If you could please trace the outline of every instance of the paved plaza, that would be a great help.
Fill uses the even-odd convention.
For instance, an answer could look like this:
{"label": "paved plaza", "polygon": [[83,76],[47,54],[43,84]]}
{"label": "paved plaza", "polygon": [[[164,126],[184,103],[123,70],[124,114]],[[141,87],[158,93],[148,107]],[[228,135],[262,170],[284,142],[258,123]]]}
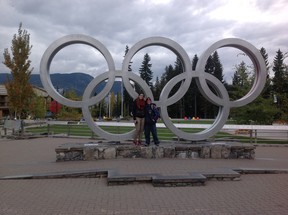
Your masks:
{"label": "paved plaza", "polygon": [[[223,215],[234,214],[270,214],[287,214],[288,208],[288,174],[249,174],[241,176],[240,181],[210,181],[204,186],[180,187],[153,187],[150,183],[145,183],[114,186],[107,186],[107,178],[44,179],[20,180],[0,180],[0,214],[6,215],[23,214],[47,215],[110,214],[139,214],[143,215],[148,214],[174,215],[179,214],[219,214]],[[55,148],[64,143],[84,143],[92,140],[65,138],[38,138],[36,139],[20,140],[0,139],[0,177],[9,176],[51,173],[67,171],[75,171],[99,169],[112,170],[125,174],[142,174],[156,173],[164,175],[185,175],[189,172],[206,171],[229,168],[288,169],[288,146],[270,147],[256,146],[256,160],[241,159],[237,160],[209,159],[118,159],[91,161],[56,162]]]}

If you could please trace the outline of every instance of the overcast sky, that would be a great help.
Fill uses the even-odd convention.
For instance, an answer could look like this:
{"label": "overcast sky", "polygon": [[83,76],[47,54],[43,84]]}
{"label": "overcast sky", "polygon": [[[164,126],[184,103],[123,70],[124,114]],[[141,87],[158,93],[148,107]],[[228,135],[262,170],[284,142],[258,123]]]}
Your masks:
{"label": "overcast sky", "polygon": [[[71,34],[84,34],[94,37],[105,45],[112,55],[117,69],[121,69],[126,44],[130,47],[142,39],[154,36],[161,36],[170,38],[180,44],[187,52],[191,60],[196,53],[199,57],[202,52],[215,42],[221,39],[235,37],[246,40],[254,45],[258,49],[264,47],[269,55],[269,61],[272,62],[278,48],[284,53],[288,52],[288,0],[282,0],[169,0],[50,0],[46,1],[40,0],[0,0],[0,40],[1,62],[3,62],[3,53],[5,48],[10,48],[13,35],[17,33],[20,21],[30,35],[30,42],[33,46],[30,57],[34,68],[33,73],[39,73],[39,68],[41,57],[49,45],[58,38]],[[61,50],[54,58],[51,67],[50,73],[61,73],[84,72],[95,77],[108,69],[103,57],[95,50],[87,46],[79,45],[72,45]],[[164,48],[153,47],[144,49],[133,57],[133,71],[136,72],[139,68],[146,52],[150,55],[154,76],[161,76],[166,65],[174,64],[176,57],[171,51]],[[218,51],[220,59],[224,66],[224,72],[226,79],[231,78],[233,69],[245,56],[239,55],[240,51],[232,48],[223,48]],[[0,73],[9,72],[5,65],[1,64]]]}

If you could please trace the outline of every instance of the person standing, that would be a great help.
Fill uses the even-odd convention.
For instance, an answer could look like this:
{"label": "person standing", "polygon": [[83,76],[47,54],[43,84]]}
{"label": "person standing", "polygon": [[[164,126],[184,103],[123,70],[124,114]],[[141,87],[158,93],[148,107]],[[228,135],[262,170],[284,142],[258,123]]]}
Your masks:
{"label": "person standing", "polygon": [[145,101],[143,93],[140,93],[136,99],[134,100],[133,109],[133,113],[132,111],[135,126],[136,130],[135,129],[134,142],[133,140],[134,145],[141,145],[141,141],[144,129],[145,113]]}
{"label": "person standing", "polygon": [[156,106],[156,104],[152,103],[151,98],[148,97],[146,100],[145,113],[145,123],[144,128],[145,138],[145,142],[144,146],[149,146],[150,144],[150,133],[152,133],[153,141],[154,139],[154,144],[157,146],[159,146],[159,140],[157,134],[157,132],[156,123],[160,115],[159,116],[159,112]]}

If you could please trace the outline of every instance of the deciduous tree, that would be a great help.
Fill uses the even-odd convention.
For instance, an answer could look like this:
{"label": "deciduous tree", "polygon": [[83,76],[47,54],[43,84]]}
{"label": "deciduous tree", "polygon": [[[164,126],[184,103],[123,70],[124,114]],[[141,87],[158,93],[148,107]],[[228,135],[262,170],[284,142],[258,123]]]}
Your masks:
{"label": "deciduous tree", "polygon": [[4,51],[4,60],[3,64],[9,68],[12,75],[12,79],[8,77],[8,80],[5,84],[7,91],[9,103],[10,115],[15,114],[15,116],[19,118],[24,117],[29,113],[29,105],[34,95],[33,89],[29,82],[30,75],[33,69],[34,68],[30,69],[31,60],[29,60],[29,56],[31,53],[32,46],[30,46],[30,35],[27,31],[22,29],[22,23],[20,23],[18,33],[13,36],[11,48],[11,54],[7,47]]}

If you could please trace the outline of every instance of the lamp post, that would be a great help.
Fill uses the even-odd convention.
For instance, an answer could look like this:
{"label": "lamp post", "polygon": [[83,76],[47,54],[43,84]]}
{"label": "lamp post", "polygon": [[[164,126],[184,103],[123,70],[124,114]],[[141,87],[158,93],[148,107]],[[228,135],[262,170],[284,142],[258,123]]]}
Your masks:
{"label": "lamp post", "polygon": [[196,94],[195,92],[194,99],[195,102],[194,103],[194,116],[197,117],[197,105]]}
{"label": "lamp post", "polygon": [[273,101],[276,105],[277,101],[277,97],[276,94],[273,94]]}
{"label": "lamp post", "polygon": [[123,85],[123,79],[121,79],[121,114],[120,118],[124,116],[124,93],[123,90],[124,92]]}
{"label": "lamp post", "polygon": [[110,119],[111,117],[111,93],[109,93],[108,100],[108,115]]}

